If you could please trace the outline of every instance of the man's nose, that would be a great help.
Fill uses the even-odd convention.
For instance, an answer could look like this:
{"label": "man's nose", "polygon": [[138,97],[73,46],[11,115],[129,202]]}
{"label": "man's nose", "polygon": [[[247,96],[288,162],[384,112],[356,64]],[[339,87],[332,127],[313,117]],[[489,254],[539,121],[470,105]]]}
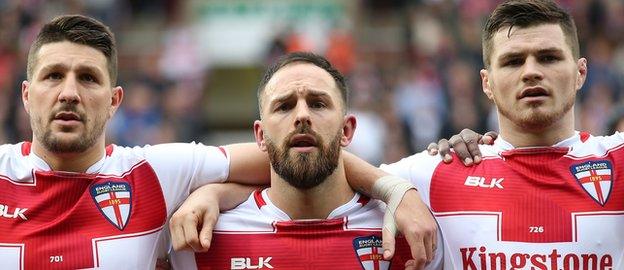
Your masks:
{"label": "man's nose", "polygon": [[539,64],[539,62],[534,57],[531,57],[527,58],[523,66],[522,77],[523,82],[528,83],[539,81],[543,80],[543,74],[542,70],[543,66]]}
{"label": "man's nose", "polygon": [[65,79],[60,87],[61,87],[58,99],[60,102],[69,103],[80,103],[80,97],[78,89],[78,84],[76,76],[72,75],[68,75]]}
{"label": "man's nose", "polygon": [[309,108],[306,101],[305,100],[301,100],[297,102],[296,113],[295,126],[298,126],[305,123],[306,124],[311,125],[310,114]]}

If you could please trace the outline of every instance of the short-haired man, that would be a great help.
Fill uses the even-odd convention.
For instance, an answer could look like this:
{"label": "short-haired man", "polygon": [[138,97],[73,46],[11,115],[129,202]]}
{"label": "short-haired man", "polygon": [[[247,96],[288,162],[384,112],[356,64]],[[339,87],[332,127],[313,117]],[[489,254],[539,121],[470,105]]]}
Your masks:
{"label": "short-haired man", "polygon": [[497,106],[500,136],[492,145],[481,145],[482,160],[477,166],[465,167],[458,161],[446,166],[438,166],[442,159],[421,153],[381,168],[411,180],[417,187],[435,215],[445,239],[445,269],[621,269],[624,265],[624,232],[620,229],[624,224],[624,184],[618,175],[622,170],[624,136],[619,134],[609,137],[596,137],[574,130],[574,105],[576,93],[584,83],[587,72],[586,59],[580,58],[576,28],[571,16],[550,0],[514,0],[504,2],[495,9],[488,20],[483,35],[483,55],[485,67],[481,72],[483,91]]}
{"label": "short-haired man", "polygon": [[[249,144],[220,148],[194,144],[168,144],[131,148],[105,145],[104,131],[108,121],[114,114],[123,99],[123,88],[116,86],[117,64],[115,40],[109,29],[99,21],[81,15],[68,15],[59,17],[44,25],[31,47],[28,58],[27,81],[22,82],[22,100],[30,119],[33,135],[32,141],[0,146],[0,217],[0,269],[73,269],[84,268],[153,269],[157,257],[166,255],[168,248],[163,229],[167,218],[190,192],[201,185],[228,180],[254,184],[265,182],[270,177],[266,162],[253,167],[247,159],[266,160],[266,156]],[[418,201],[417,196],[412,194],[411,199]]]}
{"label": "short-haired man", "polygon": [[[324,58],[310,53],[292,53],[283,57],[267,70],[258,90],[258,96],[261,120],[254,122],[255,139],[260,149],[268,153],[271,164],[271,187],[252,193],[246,201],[234,209],[222,214],[216,225],[210,251],[206,253],[196,253],[194,260],[186,256],[191,255],[174,253],[174,266],[183,269],[330,269],[403,269],[411,257],[409,248],[404,241],[399,241],[395,255],[391,261],[384,260],[381,237],[382,221],[385,206],[381,201],[368,198],[356,192],[348,185],[342,159],[341,148],[349,144],[355,131],[356,121],[354,116],[346,114],[347,87],[341,74]],[[427,268],[436,269],[440,267],[442,256],[440,252]]]}
{"label": "short-haired man", "polygon": [[[444,269],[624,269],[624,199],[624,183],[619,175],[624,172],[622,167],[624,136],[620,133],[607,137],[596,137],[574,130],[574,103],[576,93],[584,83],[587,72],[586,59],[580,58],[575,25],[570,15],[550,0],[510,0],[499,5],[488,20],[483,36],[483,44],[485,69],[481,70],[483,92],[496,104],[499,114],[500,137],[491,145],[481,145],[482,160],[476,166],[466,167],[460,162],[442,165],[442,157],[434,157],[423,152],[389,165],[382,165],[383,169],[409,180],[416,185],[424,200],[431,208],[440,226],[444,239]],[[345,169],[350,170],[360,165],[345,157]],[[357,170],[361,179],[367,179],[369,170]]]}

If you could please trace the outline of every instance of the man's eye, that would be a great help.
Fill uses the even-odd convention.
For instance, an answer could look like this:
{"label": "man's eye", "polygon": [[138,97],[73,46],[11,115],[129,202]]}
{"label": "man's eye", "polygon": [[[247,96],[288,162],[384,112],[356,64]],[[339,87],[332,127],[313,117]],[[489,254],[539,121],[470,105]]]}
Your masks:
{"label": "man's eye", "polygon": [[552,55],[544,55],[546,56],[543,56],[539,59],[543,62],[548,63],[554,62],[559,60],[559,57]]}
{"label": "man's eye", "polygon": [[280,104],[277,108],[276,106],[276,111],[284,112],[290,110],[290,105],[286,103],[282,103],[284,104]]}
{"label": "man's eye", "polygon": [[318,109],[327,107],[325,103],[323,102],[317,101],[319,102],[314,102],[311,104],[311,108],[313,108]]}
{"label": "man's eye", "polygon": [[60,80],[64,77],[63,76],[61,73],[55,72],[53,72],[49,74],[45,77],[45,79],[54,80]]}
{"label": "man's eye", "polygon": [[503,66],[519,66],[523,64],[523,60],[521,59],[510,59],[512,60],[505,61],[503,64]]}
{"label": "man's eye", "polygon": [[80,80],[87,82],[94,83],[98,82],[97,81],[97,79],[93,76],[89,74],[84,74],[80,75]]}

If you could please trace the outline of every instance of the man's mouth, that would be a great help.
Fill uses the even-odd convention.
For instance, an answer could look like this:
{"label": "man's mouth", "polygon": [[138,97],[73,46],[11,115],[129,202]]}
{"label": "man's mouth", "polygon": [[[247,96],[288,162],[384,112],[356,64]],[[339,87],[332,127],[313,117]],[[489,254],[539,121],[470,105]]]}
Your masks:
{"label": "man's mouth", "polygon": [[82,121],[81,117],[76,113],[72,112],[59,112],[54,116],[53,121],[58,122],[62,124],[75,124]]}
{"label": "man's mouth", "polygon": [[315,137],[309,134],[298,134],[293,136],[292,136],[289,141],[289,147],[295,149],[296,151],[303,152],[307,152],[311,151],[318,146],[318,143]]}
{"label": "man's mouth", "polygon": [[541,87],[529,87],[531,88],[526,88],[521,91],[517,97],[517,99],[526,99],[524,98],[531,99],[537,99],[550,96],[548,91],[545,89]]}

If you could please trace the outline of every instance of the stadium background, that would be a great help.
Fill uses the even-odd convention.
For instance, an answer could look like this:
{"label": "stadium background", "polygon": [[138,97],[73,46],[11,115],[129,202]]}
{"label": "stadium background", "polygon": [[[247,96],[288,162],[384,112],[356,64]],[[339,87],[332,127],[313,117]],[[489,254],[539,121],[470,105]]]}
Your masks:
{"label": "stadium background", "polygon": [[[357,1],[249,0],[103,0],[81,1],[59,0],[0,0],[0,143],[17,142],[31,137],[28,120],[20,101],[20,84],[25,78],[25,67],[28,48],[43,23],[60,14],[81,13],[100,19],[111,27],[118,40],[120,85],[125,89],[124,103],[107,130],[107,142],[123,145],[137,145],[193,140],[215,145],[252,140],[252,122],[258,118],[255,88],[265,66],[286,51],[308,50],[325,55],[349,78],[351,111],[359,118],[356,136],[350,149],[375,164],[390,162],[426,147],[427,143],[469,128],[479,131],[496,130],[496,115],[481,89],[478,70],[482,67],[480,31],[486,17],[499,1],[475,0],[361,0]],[[624,82],[624,0],[560,0],[561,4],[571,11],[578,26],[582,53],[589,61],[588,81],[579,94],[576,108],[578,129],[601,135],[613,132],[613,123],[624,116],[622,107]]]}

